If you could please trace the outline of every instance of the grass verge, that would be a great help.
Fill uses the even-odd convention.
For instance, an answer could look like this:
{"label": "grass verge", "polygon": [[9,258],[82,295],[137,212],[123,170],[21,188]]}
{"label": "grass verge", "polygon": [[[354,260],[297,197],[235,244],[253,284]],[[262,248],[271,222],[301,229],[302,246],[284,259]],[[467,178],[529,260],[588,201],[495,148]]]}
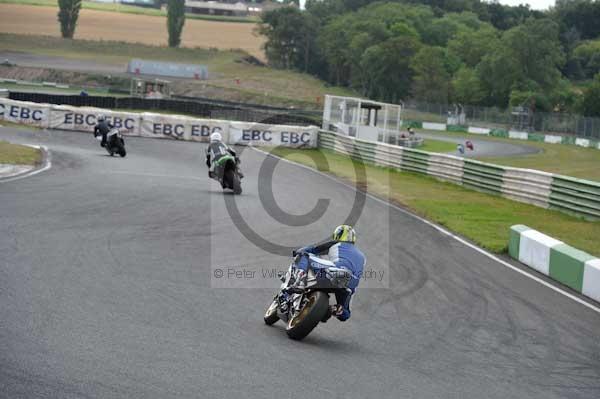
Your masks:
{"label": "grass verge", "polygon": [[[366,164],[366,181],[356,181],[351,159],[327,150],[299,150],[283,148],[270,149],[273,154],[317,169],[363,187],[368,187],[369,192],[398,204],[473,241],[478,245],[493,252],[502,253],[507,251],[509,228],[515,224],[524,224],[596,256],[600,256],[600,222],[590,222],[556,211],[549,210],[470,190],[454,184],[439,181],[431,177],[408,172],[403,172]],[[327,162],[316,162],[309,155],[321,152]]]}
{"label": "grass verge", "polygon": [[600,181],[600,150],[591,148],[585,148],[572,145],[554,144],[477,135],[464,133],[427,131],[427,133],[444,135],[445,136],[470,137],[488,141],[504,142],[514,144],[521,144],[539,148],[540,152],[533,154],[504,157],[482,157],[476,158],[482,161],[508,166],[533,169],[591,180]]}
{"label": "grass verge", "polygon": [[430,152],[442,153],[453,152],[456,150],[456,144],[444,141],[429,139],[425,139],[423,147],[418,147],[417,149]]}
{"label": "grass verge", "polygon": [[0,164],[32,165],[36,165],[40,163],[42,158],[41,152],[37,149],[26,146],[8,143],[4,141],[0,141]]}

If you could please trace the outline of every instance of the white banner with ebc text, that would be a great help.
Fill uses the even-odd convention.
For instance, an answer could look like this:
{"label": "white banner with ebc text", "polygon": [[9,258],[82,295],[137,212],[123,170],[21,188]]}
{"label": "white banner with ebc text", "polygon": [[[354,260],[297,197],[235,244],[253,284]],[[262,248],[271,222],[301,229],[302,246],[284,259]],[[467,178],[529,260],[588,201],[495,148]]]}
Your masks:
{"label": "white banner with ebc text", "polygon": [[49,127],[55,129],[93,132],[96,125],[98,116],[102,115],[105,116],[108,122],[115,127],[120,129],[123,134],[135,136],[139,134],[140,117],[138,113],[118,112],[90,107],[82,107],[62,106],[52,106]]}
{"label": "white banner with ebc text", "polygon": [[41,127],[48,127],[48,123],[50,110],[50,105],[37,103],[16,101],[4,98],[0,98],[0,119],[9,122]]}
{"label": "white banner with ebc text", "polygon": [[317,147],[318,126],[309,126],[305,127],[299,126],[275,125],[271,125],[255,123],[235,122],[230,122],[229,144],[252,145],[281,146],[292,147]]}
{"label": "white banner with ebc text", "polygon": [[275,125],[257,123],[237,122],[213,119],[202,119],[185,116],[153,113],[139,113],[116,111],[90,107],[80,107],[32,103],[0,98],[0,120],[53,129],[88,132],[93,132],[100,115],[104,115],[111,125],[120,129],[124,135],[176,139],[189,141],[208,142],[211,134],[217,132],[221,134],[223,141],[231,144],[297,147],[317,147],[318,127],[314,126],[305,127],[301,126]]}
{"label": "white banner with ebc text", "polygon": [[159,114],[153,113],[143,113],[141,116],[141,134],[143,137],[168,138],[192,141],[208,142],[211,134],[215,132],[221,133],[223,140],[227,140],[229,125],[228,121],[198,119],[184,116]]}

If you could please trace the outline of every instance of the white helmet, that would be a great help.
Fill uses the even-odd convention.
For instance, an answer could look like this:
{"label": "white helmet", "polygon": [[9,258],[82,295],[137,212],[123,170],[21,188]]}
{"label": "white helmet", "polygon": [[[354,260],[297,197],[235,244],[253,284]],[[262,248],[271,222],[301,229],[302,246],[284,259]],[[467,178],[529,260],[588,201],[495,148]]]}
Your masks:
{"label": "white helmet", "polygon": [[216,132],[215,132],[211,134],[210,139],[211,143],[213,141],[222,141],[222,137],[220,133]]}
{"label": "white helmet", "polygon": [[101,114],[99,116],[98,114],[97,120],[98,122],[102,122],[106,120],[106,119],[105,115]]}

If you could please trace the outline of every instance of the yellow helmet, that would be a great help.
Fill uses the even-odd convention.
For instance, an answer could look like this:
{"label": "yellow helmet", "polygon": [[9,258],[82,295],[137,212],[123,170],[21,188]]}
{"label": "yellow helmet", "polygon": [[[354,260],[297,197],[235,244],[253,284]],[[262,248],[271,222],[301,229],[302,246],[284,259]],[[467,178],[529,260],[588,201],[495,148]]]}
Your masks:
{"label": "yellow helmet", "polygon": [[333,233],[333,240],[339,242],[343,242],[356,243],[356,233],[352,226],[346,225],[341,225],[336,227]]}

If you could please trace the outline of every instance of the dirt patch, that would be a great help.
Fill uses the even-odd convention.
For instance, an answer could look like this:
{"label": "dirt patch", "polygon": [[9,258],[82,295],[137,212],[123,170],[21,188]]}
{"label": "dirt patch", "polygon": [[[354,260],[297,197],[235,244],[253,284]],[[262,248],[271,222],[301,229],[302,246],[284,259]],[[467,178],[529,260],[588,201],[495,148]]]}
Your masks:
{"label": "dirt patch", "polygon": [[[166,17],[127,14],[89,10],[81,10],[75,37],[81,39],[121,41],[154,45],[167,45]],[[228,22],[218,22],[188,19],[185,23],[182,38],[182,46],[225,49],[241,49],[251,54],[259,59],[264,61],[264,54],[261,48],[264,40],[253,33],[256,24]],[[57,8],[8,4],[0,4],[0,32],[23,34],[46,35],[60,37],[60,28],[57,19]]]}

